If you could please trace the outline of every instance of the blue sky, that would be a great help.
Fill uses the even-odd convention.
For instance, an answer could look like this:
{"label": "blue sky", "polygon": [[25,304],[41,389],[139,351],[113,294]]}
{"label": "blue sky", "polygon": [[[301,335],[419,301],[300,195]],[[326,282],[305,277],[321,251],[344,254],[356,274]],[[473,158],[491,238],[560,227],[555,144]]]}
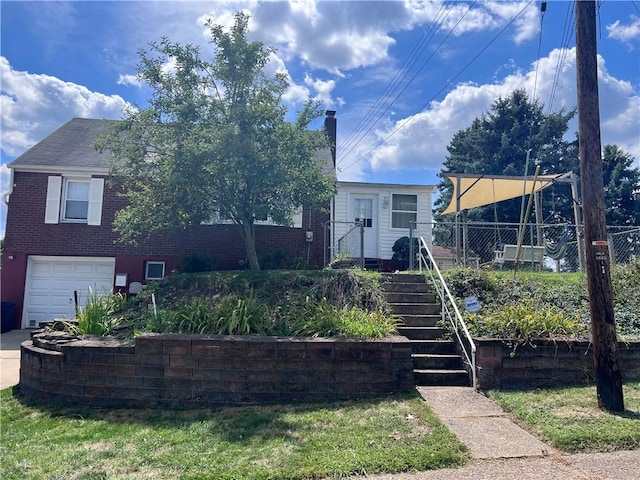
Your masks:
{"label": "blue sky", "polygon": [[[307,0],[270,2],[250,1],[173,2],[169,1],[52,2],[4,1],[0,3],[1,26],[0,63],[0,115],[2,192],[9,188],[7,163],[73,117],[118,118],[129,104],[143,105],[151,92],[135,78],[138,51],[164,36],[176,42],[199,44],[204,55],[211,51],[204,22],[208,19],[225,26],[232,25],[234,13],[241,10],[250,14],[250,38],[277,48],[267,69],[287,73],[292,84],[284,100],[293,114],[309,96],[321,101],[324,108],[338,111],[338,176],[340,180],[414,184],[435,184],[451,137],[489,109],[494,100],[520,87],[544,104],[546,112],[576,107],[574,4],[569,1],[549,1],[543,16],[540,1],[329,1]],[[599,1],[597,21],[602,142],[616,144],[635,157],[640,167],[640,1]],[[568,136],[574,139],[577,125],[574,121]],[[1,230],[3,235],[6,210],[3,204]]]}

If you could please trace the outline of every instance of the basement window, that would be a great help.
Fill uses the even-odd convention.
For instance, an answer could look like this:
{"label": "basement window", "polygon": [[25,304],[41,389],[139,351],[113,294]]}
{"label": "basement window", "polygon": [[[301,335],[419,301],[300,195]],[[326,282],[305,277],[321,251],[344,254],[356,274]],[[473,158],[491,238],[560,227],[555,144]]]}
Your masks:
{"label": "basement window", "polygon": [[147,261],[145,268],[145,280],[160,280],[164,278],[165,268],[165,262],[155,261]]}

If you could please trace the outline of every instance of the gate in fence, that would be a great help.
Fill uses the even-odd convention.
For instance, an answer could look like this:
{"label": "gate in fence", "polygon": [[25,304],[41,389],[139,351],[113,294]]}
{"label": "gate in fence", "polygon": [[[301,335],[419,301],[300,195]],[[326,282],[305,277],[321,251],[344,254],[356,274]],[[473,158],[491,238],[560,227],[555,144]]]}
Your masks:
{"label": "gate in fence", "polygon": [[332,221],[327,221],[324,225],[324,266],[339,260],[350,261],[364,269],[364,227],[362,222]]}

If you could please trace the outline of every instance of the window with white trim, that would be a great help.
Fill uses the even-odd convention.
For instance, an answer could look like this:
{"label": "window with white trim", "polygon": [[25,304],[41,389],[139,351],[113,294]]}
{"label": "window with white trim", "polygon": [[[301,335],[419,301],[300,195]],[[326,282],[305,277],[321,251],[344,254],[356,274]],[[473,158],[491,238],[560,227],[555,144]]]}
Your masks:
{"label": "window with white trim", "polygon": [[412,222],[417,222],[417,195],[413,194],[392,194],[392,228],[410,228]]}
{"label": "window with white trim", "polygon": [[90,185],[90,181],[83,181],[68,179],[64,183],[64,188],[62,204],[62,220],[74,222],[86,222],[88,218],[89,199]]}
{"label": "window with white trim", "polygon": [[50,176],[48,179],[45,212],[45,224],[56,224],[60,222],[79,223],[85,223],[89,225],[100,225],[101,221],[104,184],[104,178]]}
{"label": "window with white trim", "polygon": [[145,265],[145,280],[160,280],[164,278],[165,272],[165,261],[147,261]]}

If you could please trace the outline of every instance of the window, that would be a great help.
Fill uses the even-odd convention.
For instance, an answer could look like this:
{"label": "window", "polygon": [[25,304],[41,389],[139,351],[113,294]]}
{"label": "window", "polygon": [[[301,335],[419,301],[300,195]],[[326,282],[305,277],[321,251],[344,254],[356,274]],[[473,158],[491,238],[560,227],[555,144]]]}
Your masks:
{"label": "window", "polygon": [[410,228],[412,222],[417,222],[417,195],[401,194],[392,194],[392,228]]}
{"label": "window", "polygon": [[62,222],[85,223],[89,225],[101,225],[102,203],[104,187],[104,179],[100,178],[50,176],[48,179],[45,212],[45,224],[55,224]]}
{"label": "window", "polygon": [[66,180],[64,187],[64,191],[62,207],[63,213],[61,218],[65,221],[81,221],[86,222],[88,218],[88,212],[90,185],[90,181],[84,181]]}
{"label": "window", "polygon": [[373,209],[373,200],[369,198],[358,198],[354,199],[355,219],[356,222],[361,222],[364,227],[370,228],[372,227]]}
{"label": "window", "polygon": [[145,268],[145,280],[159,280],[163,279],[164,275],[165,266],[165,262],[155,261],[147,261]]}

